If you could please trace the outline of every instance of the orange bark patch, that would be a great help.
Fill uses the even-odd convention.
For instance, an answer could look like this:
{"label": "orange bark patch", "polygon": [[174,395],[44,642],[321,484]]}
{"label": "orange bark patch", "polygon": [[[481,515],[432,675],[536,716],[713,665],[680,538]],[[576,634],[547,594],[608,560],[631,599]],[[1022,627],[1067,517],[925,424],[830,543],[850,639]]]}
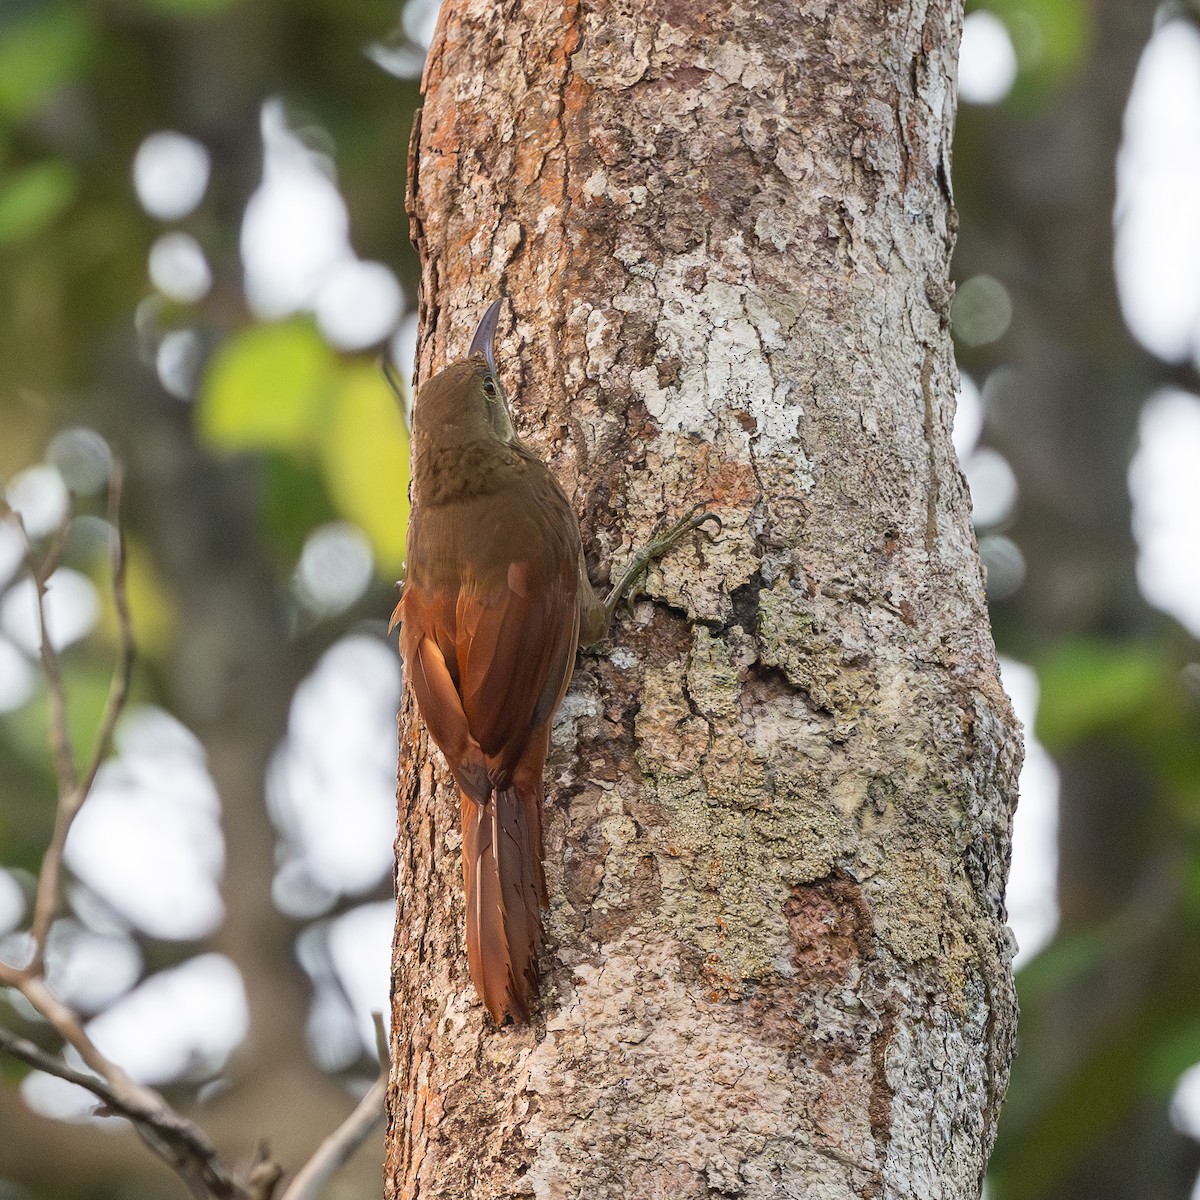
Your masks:
{"label": "orange bark patch", "polygon": [[715,506],[740,510],[750,508],[758,500],[761,488],[751,464],[722,457],[721,453],[714,446],[705,446],[702,457],[692,452],[697,471],[695,482],[695,492],[697,496],[711,502]]}

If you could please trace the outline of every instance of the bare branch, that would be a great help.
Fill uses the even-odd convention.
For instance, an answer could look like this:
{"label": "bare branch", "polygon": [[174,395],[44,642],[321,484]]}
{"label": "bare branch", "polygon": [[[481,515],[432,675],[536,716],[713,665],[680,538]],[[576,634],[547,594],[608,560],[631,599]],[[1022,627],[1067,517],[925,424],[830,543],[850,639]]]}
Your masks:
{"label": "bare branch", "polygon": [[308,1162],[297,1174],[283,1194],[280,1200],[318,1200],[330,1179],[353,1155],[382,1120],[384,1116],[384,1102],[388,1081],[386,1067],[343,1123],[323,1142]]}
{"label": "bare branch", "polygon": [[48,634],[46,595],[48,580],[60,563],[73,513],[70,505],[55,530],[44,559],[39,562],[21,514],[0,497],[3,514],[13,520],[23,542],[25,563],[34,584],[39,628],[41,666],[47,683],[51,722],[50,734],[60,797],[75,788],[78,782],[67,717],[65,693],[58,656]]}
{"label": "bare branch", "polygon": [[60,1036],[79,1053],[86,1066],[106,1079],[113,1086],[131,1092],[138,1087],[124,1072],[101,1053],[88,1036],[77,1014],[48,987],[42,976],[26,970],[17,979],[16,986],[29,1002],[51,1025]]}
{"label": "bare branch", "polygon": [[16,988],[67,1044],[78,1053],[89,1071],[80,1071],[34,1044],[0,1027],[0,1050],[57,1077],[86,1088],[102,1102],[101,1112],[127,1117],[142,1140],[175,1170],[195,1200],[270,1200],[282,1170],[263,1154],[242,1182],[223,1163],[201,1129],[176,1111],[154,1090],[139,1084],[100,1051],[88,1034],[78,1014],[49,988],[43,976],[47,938],[56,914],[64,850],[71,825],[91,791],[127,699],[134,657],[134,642],[127,600],[125,547],[120,521],[123,471],[115,462],[109,490],[108,515],[114,532],[112,589],[118,624],[118,655],[103,712],[82,777],[76,771],[66,715],[66,694],[57,654],[48,635],[45,600],[46,583],[60,561],[71,516],[64,517],[40,565],[20,515],[5,504],[0,514],[13,517],[24,541],[26,562],[36,588],[43,672],[46,678],[51,708],[51,744],[55,755],[58,783],[58,800],[53,833],[42,860],[31,923],[32,959],[21,968],[0,962],[0,985]]}
{"label": "bare branch", "polygon": [[347,1119],[325,1140],[288,1186],[280,1200],[318,1200],[329,1180],[353,1155],[384,1117],[384,1104],[389,1078],[389,1067],[387,1037],[381,1012],[372,1012],[381,1064],[379,1075]]}
{"label": "bare branch", "polygon": [[[30,1041],[0,1027],[0,1050],[37,1069],[90,1091],[101,1102],[100,1115],[120,1115],[131,1121],[148,1146],[184,1177],[195,1196],[240,1197],[246,1193],[220,1161],[204,1134],[191,1122],[174,1111],[154,1092],[131,1082],[122,1074],[123,1083],[116,1085],[108,1079],[76,1069]],[[199,1184],[200,1191],[193,1186],[193,1181]]]}
{"label": "bare branch", "polygon": [[[127,598],[125,575],[126,555],[120,520],[120,508],[123,486],[123,471],[119,462],[114,459],[109,489],[108,514],[113,533],[112,588],[118,624],[118,654],[104,710],[83,777],[76,776],[69,736],[65,731],[65,694],[55,658],[53,675],[48,667],[46,672],[54,710],[62,712],[63,732],[53,735],[57,756],[65,756],[70,762],[69,776],[59,771],[59,798],[51,840],[44,855],[39,875],[31,928],[34,944],[34,956],[30,971],[40,972],[44,957],[47,937],[57,909],[63,853],[71,825],[91,790],[127,698],[135,651]],[[42,623],[43,663],[50,645],[43,614]]]}
{"label": "bare branch", "polygon": [[31,1041],[21,1037],[0,1026],[0,1050],[32,1067],[88,1090],[109,1109],[120,1113],[121,1106],[117,1096],[104,1079],[93,1074],[75,1069],[65,1062],[49,1053]]}
{"label": "bare branch", "polygon": [[94,1074],[77,1070],[0,1026],[0,1050],[48,1073],[88,1089],[103,1102],[102,1112],[110,1112],[127,1118],[146,1145],[173,1168],[197,1200],[270,1200],[281,1168],[262,1158],[243,1185],[224,1164],[202,1130],[175,1110],[155,1090],[138,1084],[97,1049],[74,1011],[55,996],[40,977],[0,964],[0,984],[16,987],[65,1041],[73,1047]]}

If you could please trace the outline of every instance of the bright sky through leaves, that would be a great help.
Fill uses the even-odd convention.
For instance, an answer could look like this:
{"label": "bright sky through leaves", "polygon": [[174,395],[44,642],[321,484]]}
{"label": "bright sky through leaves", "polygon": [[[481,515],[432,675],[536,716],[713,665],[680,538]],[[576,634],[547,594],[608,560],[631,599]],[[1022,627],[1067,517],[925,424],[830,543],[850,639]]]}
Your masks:
{"label": "bright sky through leaves", "polygon": [[963,25],[959,65],[959,101],[977,104],[993,104],[1002,100],[1011,89],[1016,79],[1018,63],[1010,35],[1001,19],[987,9],[978,9],[966,15]]}
{"label": "bright sky through leaves", "polygon": [[1123,143],[1118,157],[1115,262],[1123,313],[1132,332],[1152,353],[1172,362],[1200,354],[1200,158],[1200,32],[1186,20],[1171,20],[1155,33],[1142,57],[1125,115]]}
{"label": "bright sky through leaves", "polygon": [[152,134],[143,141],[135,156],[133,164],[133,181],[140,203],[149,214],[163,221],[175,220],[192,212],[200,203],[207,188],[211,164],[209,154],[203,144],[193,138],[174,131],[161,131]]}

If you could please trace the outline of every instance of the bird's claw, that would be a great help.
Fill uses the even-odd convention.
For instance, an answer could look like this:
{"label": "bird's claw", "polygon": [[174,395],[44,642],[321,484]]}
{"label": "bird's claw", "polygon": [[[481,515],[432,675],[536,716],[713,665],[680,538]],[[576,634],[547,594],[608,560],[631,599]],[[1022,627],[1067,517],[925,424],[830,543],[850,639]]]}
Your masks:
{"label": "bird's claw", "polygon": [[681,518],[671,525],[665,520],[659,524],[651,538],[651,544],[665,543],[667,549],[693,529],[702,529],[704,525],[711,521],[716,523],[716,531],[702,530],[710,542],[715,541],[717,535],[723,528],[723,523],[718,515],[708,509],[709,501],[699,501],[694,504],[685,517]]}
{"label": "bird's claw", "polygon": [[[719,515],[709,511],[706,500],[693,505],[686,516],[671,522],[665,519],[656,526],[643,552],[647,557],[647,563],[665,553],[690,532],[694,530],[700,530],[710,543],[715,542],[717,535],[724,526]],[[716,523],[716,530],[708,530],[703,527],[710,521]]]}
{"label": "bird's claw", "polygon": [[[663,556],[691,531],[699,529],[711,544],[724,526],[719,516],[708,510],[708,501],[701,501],[694,504],[685,516],[674,521],[664,519],[658,523],[644,547],[636,555],[629,569],[614,592],[612,612],[622,604],[632,616],[636,584],[647,574],[651,564]],[[702,528],[711,521],[716,523],[716,531]]]}

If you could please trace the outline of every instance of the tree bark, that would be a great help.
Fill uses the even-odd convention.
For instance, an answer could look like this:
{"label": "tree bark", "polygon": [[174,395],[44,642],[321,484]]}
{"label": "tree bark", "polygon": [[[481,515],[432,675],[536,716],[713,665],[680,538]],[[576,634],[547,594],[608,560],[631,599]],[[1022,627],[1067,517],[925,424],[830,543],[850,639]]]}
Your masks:
{"label": "tree bark", "polygon": [[648,594],[602,652],[583,655],[556,728],[548,772],[546,852],[551,898],[540,1010],[531,1026],[495,1030],[472,991],[463,946],[456,793],[408,698],[403,705],[387,1189],[389,1197],[976,1197],[1006,1082],[1015,1014],[1002,900],[1020,740],[997,674],[964,486],[950,444],[955,376],[946,324],[953,223],[947,179],[958,5],[743,3],[709,16],[677,2],[498,5],[446,0],[425,74],[426,105],[413,135],[410,214],[423,268],[419,378],[464,353],[471,325],[494,295],[506,297],[497,357],[523,431],[575,496],[593,561],[625,562],[660,517],[707,498],[726,523],[719,541],[678,550],[650,574]]}

